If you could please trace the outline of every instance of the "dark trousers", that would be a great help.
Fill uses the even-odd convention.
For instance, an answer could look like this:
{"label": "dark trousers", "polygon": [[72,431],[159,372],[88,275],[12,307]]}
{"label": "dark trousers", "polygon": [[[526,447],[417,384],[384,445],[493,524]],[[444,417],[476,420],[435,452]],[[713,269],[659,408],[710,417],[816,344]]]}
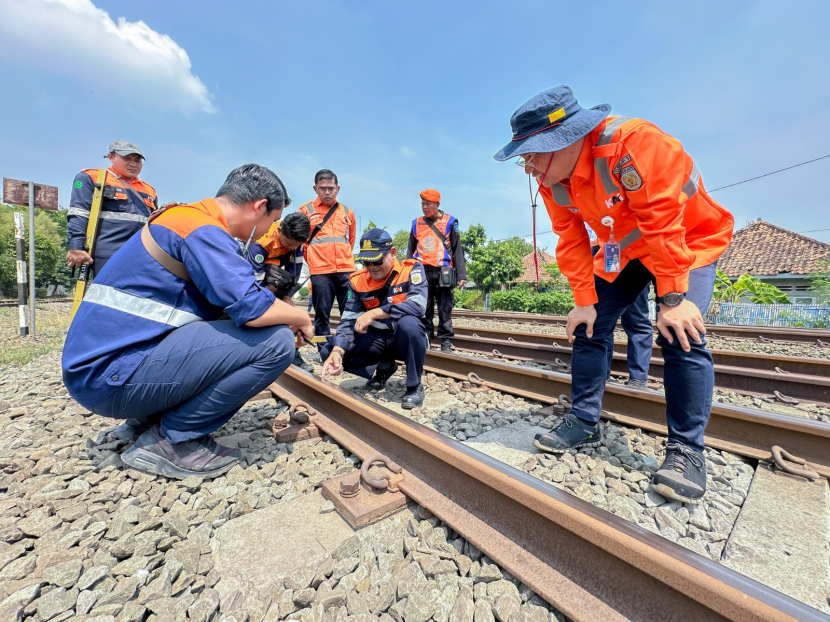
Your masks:
{"label": "dark trousers", "polygon": [[349,273],[334,273],[332,274],[314,275],[310,277],[313,291],[312,302],[315,314],[314,323],[314,335],[330,336],[330,316],[334,301],[336,299],[341,316],[344,310],[349,289]]}
{"label": "dark trousers", "polygon": [[95,414],[120,419],[134,419],[140,421],[160,421],[162,434],[173,444],[201,437],[214,431],[223,425],[252,397],[267,387],[288,368],[295,354],[294,335],[286,325],[257,328],[239,327],[231,320],[193,322],[171,332],[159,343],[123,386],[111,397],[91,409]]}
{"label": "dark trousers", "polygon": [[[630,378],[647,380],[653,342],[653,327],[648,316],[648,287],[646,287],[630,306],[623,312],[620,318],[624,330],[627,336],[627,364]],[[614,337],[612,332],[608,345],[606,378],[611,371],[611,366],[614,349]]]}
{"label": "dark trousers", "polygon": [[[366,333],[354,333],[354,350],[345,354],[343,360],[344,370],[371,380],[379,361],[402,360],[406,365],[406,384],[407,388],[417,386],[421,381],[428,342],[425,328],[422,319],[407,315],[398,320],[393,330],[381,330],[369,327]],[[321,351],[321,358],[324,362],[330,354],[332,348],[331,344],[325,344]]]}
{"label": "dark trousers", "polygon": [[432,338],[435,330],[433,321],[435,305],[437,301],[439,322],[437,328],[437,338],[442,339],[455,337],[452,325],[452,311],[454,307],[454,287],[437,287],[440,276],[440,268],[425,266],[428,290],[425,317],[429,325],[429,337]]}
{"label": "dark trousers", "polygon": [[[606,375],[607,361],[609,339],[620,316],[643,292],[654,277],[637,259],[628,264],[611,284],[595,276],[595,285],[599,301],[595,305],[597,315],[591,339],[586,336],[586,324],[576,327],[572,361],[572,412],[583,421],[595,422],[599,420]],[[667,408],[667,421],[670,442],[681,442],[699,451],[703,451],[703,432],[709,417],[714,383],[713,359],[706,346],[705,338],[698,342],[690,340],[691,350],[687,353],[682,350],[676,336],[671,344],[660,334],[657,339],[664,359],[664,383]],[[690,271],[687,298],[705,312],[711,300],[715,276],[715,264]]]}

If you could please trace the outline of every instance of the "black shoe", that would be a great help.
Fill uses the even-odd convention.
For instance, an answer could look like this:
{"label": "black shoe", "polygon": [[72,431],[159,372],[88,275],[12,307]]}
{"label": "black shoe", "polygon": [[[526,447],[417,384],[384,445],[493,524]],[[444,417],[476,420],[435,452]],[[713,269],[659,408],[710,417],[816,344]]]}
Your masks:
{"label": "black shoe", "polygon": [[134,419],[127,419],[120,425],[100,432],[94,444],[99,445],[115,441],[121,441],[129,443],[133,442],[145,431],[153,425],[154,421],[150,420],[146,421],[141,421]]}
{"label": "black shoe", "polygon": [[449,338],[442,338],[441,343],[441,352],[448,353],[452,353],[453,349],[452,348],[452,340]]}
{"label": "black shoe", "polygon": [[407,388],[406,392],[402,398],[401,403],[403,409],[408,410],[419,407],[423,404],[425,397],[425,393],[422,384],[419,383],[416,387]]}
{"label": "black shoe", "polygon": [[178,479],[184,479],[190,476],[212,478],[224,473],[240,461],[242,455],[239,450],[220,445],[208,435],[194,440],[173,444],[161,435],[159,425],[154,425],[139,437],[132,447],[121,455],[122,461],[131,467],[141,471]]}
{"label": "black shoe", "polygon": [[306,371],[313,372],[314,368],[313,365],[303,359],[298,349],[295,352],[295,356],[292,362],[292,365],[296,366]]}
{"label": "black shoe", "polygon": [[645,379],[637,379],[629,378],[627,385],[628,386],[641,389],[648,389],[648,381]]}
{"label": "black shoe", "polygon": [[564,453],[572,449],[577,449],[583,447],[598,447],[601,443],[602,436],[599,424],[593,424],[583,421],[572,415],[566,415],[559,425],[546,434],[536,434],[534,442],[534,446],[543,451],[554,453]]}
{"label": "black shoe", "polygon": [[377,365],[373,378],[367,382],[365,386],[368,389],[377,390],[381,390],[398,369],[398,364],[394,361],[380,361]]}
{"label": "black shoe", "polygon": [[665,460],[652,479],[651,488],[657,493],[668,499],[690,503],[695,503],[702,498],[706,490],[706,469],[705,458],[703,454],[685,445],[673,442],[668,444],[666,448],[667,452]]}

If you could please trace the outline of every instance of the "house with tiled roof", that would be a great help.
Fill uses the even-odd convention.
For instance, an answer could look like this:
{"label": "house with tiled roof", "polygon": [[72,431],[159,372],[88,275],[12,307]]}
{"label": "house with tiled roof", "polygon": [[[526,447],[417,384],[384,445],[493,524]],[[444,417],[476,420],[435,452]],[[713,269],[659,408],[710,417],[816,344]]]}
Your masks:
{"label": "house with tiled roof", "polygon": [[[515,283],[536,283],[536,274],[533,253],[531,252],[522,258],[523,273],[516,279]],[[539,273],[539,284],[553,280],[549,272],[542,267],[548,264],[556,263],[555,257],[537,248],[536,254],[538,259]]]}
{"label": "house with tiled roof", "polygon": [[718,268],[733,280],[746,273],[757,277],[762,281],[774,285],[786,293],[793,303],[816,303],[816,296],[812,293],[809,275],[820,270],[822,262],[830,261],[830,245],[758,219],[734,233],[731,243],[718,262]]}

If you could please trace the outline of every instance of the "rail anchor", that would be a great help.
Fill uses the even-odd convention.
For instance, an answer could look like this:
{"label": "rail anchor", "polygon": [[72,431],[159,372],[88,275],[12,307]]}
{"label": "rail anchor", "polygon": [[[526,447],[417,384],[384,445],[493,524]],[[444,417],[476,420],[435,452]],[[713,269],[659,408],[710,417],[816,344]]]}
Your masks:
{"label": "rail anchor", "polygon": [[399,485],[404,479],[403,469],[383,454],[376,454],[364,460],[360,472],[351,472],[326,481],[322,483],[322,495],[332,502],[340,513],[354,527],[359,527],[389,515],[407,505],[409,499],[399,490]]}
{"label": "rail anchor", "polygon": [[[819,478],[818,473],[811,469],[805,459],[790,454],[779,446],[776,445],[771,447],[772,458],[775,468],[791,475],[802,477],[806,479],[815,480]],[[794,464],[799,465],[804,465],[801,467],[791,466]]]}
{"label": "rail anchor", "polygon": [[288,412],[280,415],[275,418],[271,426],[272,436],[278,442],[293,442],[320,436],[319,430],[312,420],[318,413],[305,402],[297,402],[292,404]]}

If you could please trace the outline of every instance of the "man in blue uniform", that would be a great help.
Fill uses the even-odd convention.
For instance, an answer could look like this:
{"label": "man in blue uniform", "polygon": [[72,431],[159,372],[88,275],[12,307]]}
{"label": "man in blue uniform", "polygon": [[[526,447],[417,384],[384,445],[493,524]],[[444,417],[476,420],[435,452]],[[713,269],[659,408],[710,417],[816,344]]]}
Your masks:
{"label": "man in blue uniform", "polygon": [[[232,170],[214,198],[187,205],[176,205],[158,213],[142,231],[128,241],[99,274],[87,292],[68,331],[62,361],[64,382],[72,398],[99,415],[128,420],[112,433],[122,440],[138,439],[122,456],[122,461],[136,469],[175,478],[214,477],[230,469],[241,457],[238,451],[217,444],[209,435],[230,419],[246,401],[272,383],[292,362],[296,339],[301,345],[314,334],[308,313],[276,299],[273,293],[257,284],[252,267],[241,255],[236,238],[249,239],[255,230],[266,231],[290,201],[282,181],[269,169],[251,163]],[[225,312],[231,319],[219,320]]]}
{"label": "man in blue uniform", "polygon": [[357,258],[365,267],[349,276],[349,292],[345,309],[335,334],[321,350],[321,357],[324,361],[322,376],[339,374],[345,370],[369,379],[366,388],[381,389],[398,368],[396,360],[403,360],[406,365],[406,391],[402,399],[403,409],[411,409],[423,405],[424,393],[421,381],[428,342],[425,315],[427,295],[427,284],[423,265],[414,258],[399,262],[392,238],[385,230],[374,228],[364,233],[360,240],[360,252]]}
{"label": "man in blue uniform", "polygon": [[93,258],[84,250],[88,221],[95,187],[100,169],[87,169],[80,172],[74,180],[67,217],[67,230],[68,250],[66,261],[69,268],[78,268],[86,263],[91,263],[95,274],[99,273],[112,255],[147,222],[148,217],[159,205],[154,187],[137,178],[143,167],[144,155],[139,147],[123,139],[111,142],[107,157],[111,163],[107,171]]}

